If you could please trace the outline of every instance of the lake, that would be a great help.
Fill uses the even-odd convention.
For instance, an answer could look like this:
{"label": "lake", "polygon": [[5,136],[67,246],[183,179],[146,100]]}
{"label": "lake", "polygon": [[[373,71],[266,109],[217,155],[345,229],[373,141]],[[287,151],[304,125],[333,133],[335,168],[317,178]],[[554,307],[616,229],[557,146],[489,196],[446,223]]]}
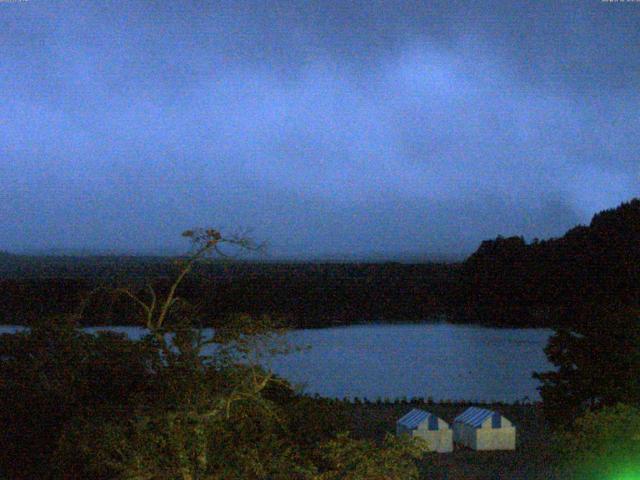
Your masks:
{"label": "lake", "polygon": [[[503,401],[508,402],[525,399],[540,400],[536,389],[538,382],[531,378],[532,372],[552,369],[542,350],[553,331],[545,329],[498,329],[475,326],[439,323],[435,324],[369,325],[291,331],[287,336],[292,345],[312,347],[286,356],[271,359],[266,366],[296,384],[303,384],[306,392],[328,397],[368,398],[431,397],[435,400]],[[140,338],[145,329],[132,327],[113,327],[108,329],[126,333],[132,338]],[[0,326],[0,333],[15,331],[17,326]]]}

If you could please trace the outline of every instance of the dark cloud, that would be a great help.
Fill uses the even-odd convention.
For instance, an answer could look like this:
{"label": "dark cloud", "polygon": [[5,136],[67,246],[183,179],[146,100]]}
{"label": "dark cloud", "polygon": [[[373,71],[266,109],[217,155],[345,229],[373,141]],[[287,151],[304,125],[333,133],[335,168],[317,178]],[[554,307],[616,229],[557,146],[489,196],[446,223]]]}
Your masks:
{"label": "dark cloud", "polygon": [[192,225],[245,226],[273,245],[273,255],[412,254],[456,255],[471,252],[483,238],[521,233],[528,238],[557,235],[600,210],[639,194],[640,136],[640,3],[627,2],[265,2],[30,2],[0,3],[0,179],[1,248],[16,250],[54,247],[97,248],[137,251],[179,246],[178,232]]}

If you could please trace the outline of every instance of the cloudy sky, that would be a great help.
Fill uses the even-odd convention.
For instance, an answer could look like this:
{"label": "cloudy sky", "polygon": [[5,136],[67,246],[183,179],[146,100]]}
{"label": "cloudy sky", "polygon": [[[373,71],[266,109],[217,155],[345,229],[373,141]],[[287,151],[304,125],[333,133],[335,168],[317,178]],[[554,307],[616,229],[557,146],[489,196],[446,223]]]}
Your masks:
{"label": "cloudy sky", "polygon": [[177,1],[0,0],[0,250],[31,251],[53,248],[138,252],[181,249],[180,231],[193,226],[212,226],[231,231],[250,228],[254,237],[269,243],[272,256],[376,255],[392,257],[409,254],[460,256],[472,252],[481,240],[502,234],[544,238],[558,235],[602,209],[640,195],[640,2],[587,0],[383,2]]}

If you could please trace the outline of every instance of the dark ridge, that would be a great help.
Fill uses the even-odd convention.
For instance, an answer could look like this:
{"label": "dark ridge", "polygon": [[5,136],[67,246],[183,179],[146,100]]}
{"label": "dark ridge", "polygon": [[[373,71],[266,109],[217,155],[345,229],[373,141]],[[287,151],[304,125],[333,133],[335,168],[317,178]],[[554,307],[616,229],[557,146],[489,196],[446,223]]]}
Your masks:
{"label": "dark ridge", "polygon": [[[216,262],[200,266],[196,275],[183,283],[180,294],[199,306],[204,325],[215,325],[230,313],[273,314],[291,326],[307,328],[377,322],[426,322],[445,315],[449,321],[508,327],[548,327],[564,325],[567,307],[591,304],[635,304],[640,296],[640,200],[634,199],[617,207],[596,214],[588,226],[577,225],[561,237],[527,243],[522,237],[498,238],[484,241],[464,263],[376,263]],[[143,294],[144,281],[149,280],[159,291],[166,287],[176,268],[171,258],[156,256],[27,256],[0,252],[0,323],[27,324],[33,319],[44,315],[70,313],[98,286],[127,285]],[[86,310],[85,324],[136,324],[137,308],[124,298],[114,298],[104,292],[93,297]]]}

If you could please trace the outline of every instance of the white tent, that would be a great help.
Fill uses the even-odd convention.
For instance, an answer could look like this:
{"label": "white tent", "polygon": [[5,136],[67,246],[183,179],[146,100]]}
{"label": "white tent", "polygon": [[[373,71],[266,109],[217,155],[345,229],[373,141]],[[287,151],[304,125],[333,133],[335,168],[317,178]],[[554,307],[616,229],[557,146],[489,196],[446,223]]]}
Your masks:
{"label": "white tent", "polygon": [[418,409],[413,409],[398,420],[396,424],[396,431],[397,435],[408,434],[413,437],[418,437],[425,440],[430,450],[443,453],[453,451],[452,432],[448,424],[436,416],[428,412]]}
{"label": "white tent", "polygon": [[516,446],[516,430],[512,423],[497,412],[476,407],[470,407],[460,415],[454,419],[453,428],[453,438],[455,443],[468,447],[475,450],[515,450]]}

